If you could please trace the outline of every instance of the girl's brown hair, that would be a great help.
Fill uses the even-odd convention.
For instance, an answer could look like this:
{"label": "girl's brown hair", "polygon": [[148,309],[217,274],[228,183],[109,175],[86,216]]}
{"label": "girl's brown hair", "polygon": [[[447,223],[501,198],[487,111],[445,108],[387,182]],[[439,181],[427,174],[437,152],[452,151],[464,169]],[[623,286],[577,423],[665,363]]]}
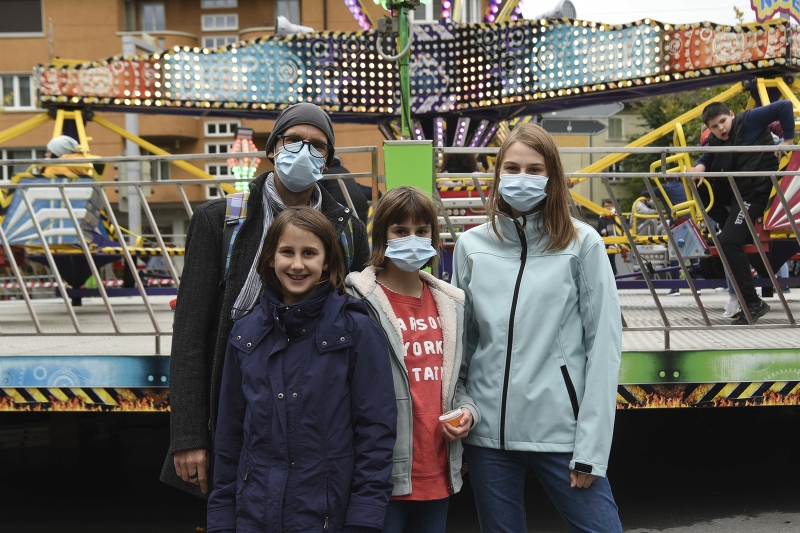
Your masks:
{"label": "girl's brown hair", "polygon": [[[372,253],[367,264],[371,266],[380,267],[384,265],[388,230],[392,224],[402,224],[409,220],[416,224],[430,224],[432,230],[431,234],[432,246],[438,253],[440,244],[437,207],[429,196],[419,188],[408,186],[401,186],[389,190],[379,201],[374,211],[371,234],[372,240]],[[434,255],[423,267],[431,266],[436,258]]]}
{"label": "girl's brown hair", "polygon": [[333,227],[327,218],[318,211],[309,207],[289,207],[280,213],[274,220],[267,233],[262,251],[257,266],[257,271],[264,285],[268,285],[279,293],[283,295],[282,287],[275,273],[274,268],[270,266],[274,259],[282,235],[289,225],[308,231],[318,238],[323,244],[326,262],[328,266],[327,270],[323,272],[319,284],[329,282],[333,288],[343,290],[345,276],[343,256]]}
{"label": "girl's brown hair", "polygon": [[541,204],[543,213],[542,221],[544,225],[543,232],[547,239],[545,251],[565,249],[577,235],[577,230],[571,219],[568,200],[569,193],[565,175],[556,144],[552,136],[538,125],[526,123],[515,127],[503,143],[498,154],[495,167],[495,181],[487,202],[487,212],[493,229],[498,238],[502,239],[496,225],[496,215],[501,214],[513,217],[511,208],[498,192],[506,150],[513,144],[519,142],[536,151],[543,156],[548,175],[545,191],[547,195]]}

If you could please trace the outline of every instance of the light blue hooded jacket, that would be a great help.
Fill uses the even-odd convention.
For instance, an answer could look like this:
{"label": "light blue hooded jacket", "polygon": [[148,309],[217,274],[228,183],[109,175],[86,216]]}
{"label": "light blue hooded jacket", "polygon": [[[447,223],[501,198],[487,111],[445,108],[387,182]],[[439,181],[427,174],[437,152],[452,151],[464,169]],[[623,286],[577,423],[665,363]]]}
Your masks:
{"label": "light blue hooded jacket", "polygon": [[467,333],[465,362],[468,366],[465,381],[466,394],[473,399],[483,419],[464,441],[468,444],[490,448],[523,451],[572,453],[571,469],[605,477],[613,432],[621,348],[621,314],[615,282],[602,239],[591,226],[573,219],[579,238],[563,250],[544,251],[548,239],[542,233],[539,213],[514,220],[503,215],[497,217],[497,227],[503,239],[498,239],[489,222],[468,231],[457,241],[453,261],[453,283],[466,292],[465,326]]}

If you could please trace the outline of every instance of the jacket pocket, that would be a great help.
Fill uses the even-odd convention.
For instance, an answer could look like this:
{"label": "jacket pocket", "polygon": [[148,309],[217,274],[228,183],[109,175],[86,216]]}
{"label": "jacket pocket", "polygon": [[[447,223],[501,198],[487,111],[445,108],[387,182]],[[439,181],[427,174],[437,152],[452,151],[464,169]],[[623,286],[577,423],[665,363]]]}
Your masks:
{"label": "jacket pocket", "polygon": [[574,417],[577,421],[579,413],[579,406],[575,389],[566,365],[562,365],[560,368],[570,400],[572,406]]}
{"label": "jacket pocket", "polygon": [[242,481],[236,493],[237,496],[240,496],[245,490],[248,484],[251,472],[251,465],[250,454],[246,449],[242,451],[245,455],[244,460],[244,468],[245,472],[242,477]]}
{"label": "jacket pocket", "polygon": [[324,520],[323,529],[327,530],[329,528],[330,522],[331,507],[330,502],[330,486],[329,479],[327,476],[325,479],[325,515]]}

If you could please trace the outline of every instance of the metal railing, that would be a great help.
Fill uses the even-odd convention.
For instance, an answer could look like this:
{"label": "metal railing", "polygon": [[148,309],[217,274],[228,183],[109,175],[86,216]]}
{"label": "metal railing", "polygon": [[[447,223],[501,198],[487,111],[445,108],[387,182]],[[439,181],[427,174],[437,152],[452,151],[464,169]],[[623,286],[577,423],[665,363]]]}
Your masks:
{"label": "metal railing", "polygon": [[[788,176],[797,176],[800,171],[695,173],[668,167],[667,159],[670,154],[683,154],[741,152],[800,152],[800,146],[745,146],[739,147],[658,147],[636,148],[605,147],[593,148],[560,148],[560,154],[654,154],[660,158],[659,172],[628,172],[566,173],[569,180],[584,179],[601,181],[618,214],[624,212],[611,181],[642,177],[650,198],[657,198],[654,179],[685,178],[693,199],[699,199],[700,195],[694,180],[698,178],[718,179],[723,178],[728,180],[759,257],[764,264],[771,286],[778,297],[785,316],[785,321],[755,324],[715,231],[711,230],[705,232],[712,240],[748,323],[744,326],[712,323],[701,299],[690,269],[672,232],[666,231],[667,244],[674,253],[682,275],[691,292],[702,321],[697,324],[676,324],[670,321],[657,290],[649,264],[638,244],[636,233],[626,216],[616,216],[616,221],[625,236],[605,239],[608,244],[625,243],[632,253],[638,266],[638,274],[645,283],[659,317],[660,325],[646,326],[628,326],[624,309],[622,319],[625,331],[663,331],[665,349],[670,349],[670,332],[677,331],[738,329],[744,327],[756,329],[797,328],[797,323],[768,259],[766,252],[752,220],[748,213],[736,182],[737,178],[768,176],[772,183],[776,200],[791,224],[792,232],[784,232],[787,239],[794,240],[800,247],[800,232],[786,197],[779,185],[779,179]],[[467,208],[476,205],[474,199],[453,199],[443,198],[441,206],[443,212],[440,222],[446,230],[440,234],[454,243],[460,235],[454,226],[479,224],[487,220],[485,215],[449,216],[446,209]],[[461,180],[465,186],[473,186],[485,208],[486,194],[480,181],[487,183],[489,191],[495,174],[478,172],[469,174],[437,173],[434,169],[433,178],[435,184],[445,180]],[[436,153],[462,153],[496,155],[499,148],[435,148]],[[675,218],[675,213],[666,211],[658,202],[653,202],[658,220],[664,229],[669,227],[668,220]],[[711,221],[703,202],[697,200],[693,208],[704,221]],[[592,209],[595,214],[605,210]],[[681,204],[681,209],[688,209],[686,204]],[[591,203],[584,200],[584,206]],[[578,205],[573,201],[573,209]]]}
{"label": "metal railing", "polygon": [[[155,338],[155,354],[161,354],[161,337],[172,336],[172,331],[159,322],[150,299],[145,281],[138,273],[136,257],[143,255],[162,258],[175,293],[180,284],[180,273],[174,259],[184,251],[167,243],[159,229],[154,211],[145,194],[144,188],[172,188],[177,190],[187,220],[192,217],[193,211],[186,186],[231,184],[246,180],[227,178],[214,180],[194,179],[174,179],[159,181],[127,181],[121,182],[75,181],[80,176],[68,176],[69,181],[30,183],[0,183],[0,188],[6,196],[17,195],[21,202],[16,205],[27,216],[33,231],[27,238],[28,242],[16,243],[27,248],[29,254],[41,256],[52,274],[52,278],[71,325],[72,332],[54,331],[43,325],[30,291],[30,280],[16,261],[8,235],[0,223],[0,241],[13,276],[9,281],[24,301],[33,327],[31,331],[7,333],[0,322],[0,336],[128,336],[132,337],[151,336]],[[115,289],[106,288],[94,257],[101,253],[120,255],[132,277],[136,293],[140,296],[152,329],[130,329],[125,327],[115,312],[111,297]],[[70,288],[55,258],[61,254],[82,255],[96,283],[97,294],[102,300],[114,331],[99,331],[95,328],[84,328],[73,305],[73,299],[85,294],[74,283]],[[142,236],[134,235],[131,244],[125,236],[131,233],[121,226],[107,192],[109,188],[120,189],[127,186],[129,193],[138,195],[152,235],[150,242],[143,242]],[[87,239],[82,226],[82,210],[76,209],[69,199],[87,188],[92,190],[91,194],[82,194],[98,201],[97,209],[106,217],[97,223],[107,225],[110,239],[116,241],[114,247],[99,247]],[[72,231],[61,232],[76,240],[71,244],[54,244],[48,240],[40,218],[35,215],[34,203],[43,198],[62,211],[57,217],[71,224]],[[70,165],[83,162],[100,163],[177,160],[226,160],[230,158],[265,157],[265,152],[231,154],[200,154],[172,156],[128,156],[69,160]],[[368,153],[371,157],[371,172],[340,174],[326,174],[323,179],[337,181],[350,208],[356,212],[343,180],[349,178],[370,178],[376,191],[378,179],[378,156],[376,146],[338,148],[336,154]],[[0,165],[56,165],[60,163],[53,159],[1,160]]]}
{"label": "metal railing", "polygon": [[[0,322],[0,336],[149,336],[155,339],[156,353],[161,353],[161,338],[171,336],[171,328],[158,319],[148,296],[148,288],[142,276],[133,275],[134,292],[140,296],[150,324],[149,328],[129,328],[116,316],[112,296],[117,289],[105,287],[94,257],[99,253],[111,253],[120,256],[131,273],[138,272],[136,257],[144,254],[162,257],[166,268],[161,274],[172,282],[173,290],[180,285],[180,267],[174,260],[181,252],[169,244],[158,228],[156,215],[144,192],[144,188],[169,187],[175,189],[186,218],[191,218],[193,210],[186,187],[200,185],[232,183],[240,180],[231,178],[214,180],[187,179],[183,180],[109,182],[81,182],[0,184],[0,188],[19,197],[19,207],[29,216],[38,246],[32,249],[51,270],[66,312],[59,314],[69,320],[71,332],[54,331],[42,323],[20,267],[16,262],[5,230],[0,225],[0,239],[20,294],[25,303],[32,326],[31,331],[7,333]],[[700,320],[677,323],[669,317],[656,290],[658,283],[626,217],[616,217],[623,236],[614,238],[613,244],[622,243],[629,248],[658,315],[658,325],[629,325],[624,309],[622,319],[626,331],[663,331],[665,348],[670,348],[670,332],[701,330],[796,328],[796,321],[772,269],[753,222],[744,210],[744,218],[756,249],[767,269],[769,280],[780,300],[786,320],[764,322],[754,325],[745,305],[741,306],[751,326],[733,326],[715,323],[709,316],[699,295],[693,275],[670,231],[664,238],[674,250],[679,267],[692,294]],[[73,232],[76,242],[69,248],[49,244],[42,226],[34,213],[34,202],[44,190],[64,210],[62,218],[70,222],[73,228],[81,227],[79,216],[69,199],[75,189],[92,188],[116,243],[113,250],[105,252],[87,240],[82,231]],[[660,172],[570,173],[567,178],[601,181],[618,214],[624,212],[610,180],[617,179],[643,178],[650,196],[655,197],[654,179],[669,177],[699,177],[699,174],[669,171],[666,161],[668,154],[735,151],[742,152],[775,151],[772,147],[709,148],[656,147],[631,149],[615,147],[561,149],[562,154],[596,154],[645,153],[654,154],[661,159]],[[96,295],[101,298],[112,327],[111,331],[103,332],[83,327],[69,295],[77,288],[75,282],[70,289],[55,257],[65,253],[82,255],[97,282]],[[454,226],[466,226],[486,221],[483,214],[460,215],[460,209],[480,210],[485,206],[486,196],[481,181],[492,182],[493,174],[434,174],[431,179],[466,180],[475,188],[476,198],[441,198],[443,234],[455,242],[459,235]],[[152,238],[142,247],[128,242],[107,194],[108,188],[126,187],[140,198],[143,210],[151,228]],[[249,154],[206,154],[167,156],[116,157],[92,159],[93,164],[131,161],[190,160],[220,160],[235,157],[264,157],[264,152]],[[341,175],[325,175],[326,180],[337,179],[349,206],[354,208],[341,178],[370,178],[376,194],[379,180],[376,147],[337,148],[337,154],[370,153],[372,172]],[[800,172],[769,172],[782,210],[787,213],[792,229],[782,237],[800,243],[800,234],[785,196],[778,186],[778,178],[796,175]],[[739,206],[744,204],[734,178],[749,176],[764,176],[763,172],[704,174],[708,177],[723,177],[729,180]],[[456,152],[497,154],[498,148],[435,148],[439,153]],[[730,274],[730,266],[714,232],[709,233],[726,271]],[[53,165],[53,160],[0,161],[5,164]],[[668,213],[656,202],[657,216],[664,228],[674,213]],[[702,203],[698,202],[697,212],[707,221],[708,215]],[[688,185],[693,196],[698,197],[697,187],[690,178]],[[739,300],[744,301],[734,277],[730,276]],[[798,147],[780,147],[785,151],[797,151]]]}

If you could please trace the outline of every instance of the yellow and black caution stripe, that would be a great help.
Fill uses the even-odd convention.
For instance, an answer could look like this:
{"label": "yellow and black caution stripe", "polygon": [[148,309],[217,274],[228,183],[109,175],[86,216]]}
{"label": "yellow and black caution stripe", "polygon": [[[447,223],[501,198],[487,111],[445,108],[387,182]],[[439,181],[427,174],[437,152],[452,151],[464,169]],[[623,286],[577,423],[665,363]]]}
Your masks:
{"label": "yellow and black caution stripe", "polygon": [[[438,192],[462,192],[473,191],[477,190],[477,187],[473,185],[465,186],[442,187],[438,187]],[[485,191],[489,190],[489,186],[482,186],[481,188]]]}
{"label": "yellow and black caution stripe", "polygon": [[668,236],[664,235],[655,235],[653,236],[638,236],[634,237],[637,244],[668,244]]}
{"label": "yellow and black caution stripe", "polygon": [[0,388],[0,411],[107,411],[111,410],[130,411],[169,411],[169,396],[168,389],[79,387],[17,387],[15,388]]}
{"label": "yellow and black caution stripe", "polygon": [[800,405],[800,381],[771,381],[769,382],[735,382],[727,383],[622,385],[618,386],[617,405],[618,409],[655,408],[711,407],[757,406],[768,405]]}
{"label": "yellow and black caution stripe", "polygon": [[[128,246],[128,249],[132,256],[162,256],[163,254],[161,248],[149,248]],[[99,249],[100,252],[108,254],[123,254],[124,252],[123,247],[112,247],[103,247]],[[181,256],[185,255],[185,248],[181,247],[177,247],[173,248],[167,248],[168,255],[173,256]]]}

